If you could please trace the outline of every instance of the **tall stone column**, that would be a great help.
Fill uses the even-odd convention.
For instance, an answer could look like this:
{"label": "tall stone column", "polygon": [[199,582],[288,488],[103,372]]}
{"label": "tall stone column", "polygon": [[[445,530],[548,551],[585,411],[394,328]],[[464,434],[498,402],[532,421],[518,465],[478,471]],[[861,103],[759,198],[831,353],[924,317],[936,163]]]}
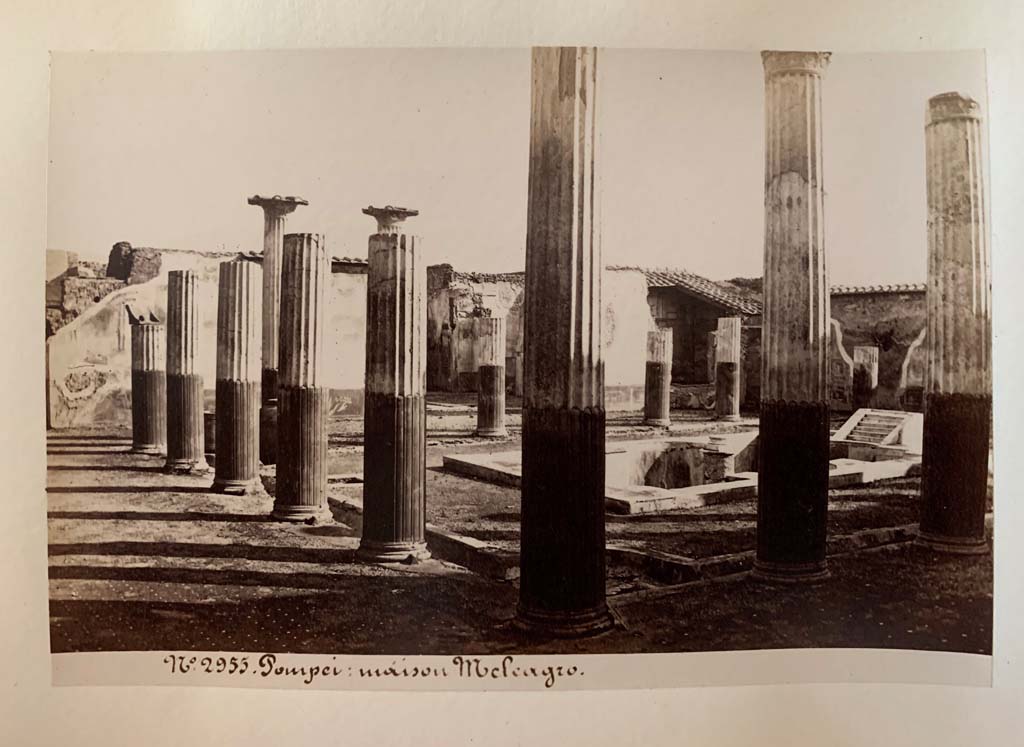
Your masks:
{"label": "tall stone column", "polygon": [[262,486],[259,476],[259,408],[261,392],[260,373],[260,318],[262,302],[262,274],[259,266],[244,260],[221,263],[219,270],[217,337],[215,428],[216,448],[214,491],[235,494],[262,493]]}
{"label": "tall stone column", "polygon": [[278,195],[271,197],[256,195],[248,199],[248,204],[260,206],[264,213],[263,283],[262,334],[262,369],[261,380],[263,401],[260,410],[260,460],[266,464],[276,463],[277,441],[279,346],[279,325],[281,301],[281,261],[286,223],[286,217],[301,205],[308,205],[307,200],[292,196],[282,197]]}
{"label": "tall stone column", "polygon": [[672,342],[672,330],[668,328],[659,328],[647,332],[647,350],[644,411],[644,423],[650,425],[668,427],[670,423],[671,378],[673,347]]}
{"label": "tall stone column", "polygon": [[830,53],[806,52],[763,52],[766,98],[765,225],[762,384],[760,414],[757,548],[754,572],[758,578],[779,581],[805,581],[826,578],[826,530],[829,457],[829,419],[827,369],[830,309],[824,245],[824,194],[822,174],[821,89]]}
{"label": "tall stone column", "polygon": [[204,445],[204,393],[203,378],[196,370],[195,360],[201,326],[197,293],[198,275],[190,270],[178,270],[168,272],[167,331],[167,462],[165,468],[168,472],[185,473],[207,472],[209,468],[205,460]]}
{"label": "tall stone column", "polygon": [[280,327],[280,357],[277,485],[273,517],[285,520],[306,520],[323,518],[327,511],[327,418],[329,391],[323,381],[327,287],[330,280],[331,267],[324,237],[318,234],[298,233],[285,235],[282,272],[282,297]]}
{"label": "tall stone column", "polygon": [[165,453],[167,431],[166,332],[164,324],[132,316],[131,333],[132,417],[133,433],[132,452],[156,455]]}
{"label": "tall stone column", "polygon": [[575,636],[596,633],[612,625],[606,601],[604,500],[605,476],[604,370],[601,346],[601,261],[595,157],[597,136],[596,107],[596,48],[535,48],[532,52],[532,93],[525,289],[523,440],[520,587],[517,621],[522,627],[555,636]]}
{"label": "tall stone column", "polygon": [[727,421],[740,420],[741,330],[742,321],[740,317],[724,317],[718,319],[715,350],[716,414],[719,419]]}
{"label": "tall stone column", "polygon": [[991,393],[991,303],[990,254],[984,188],[981,114],[975,101],[954,92],[930,98],[925,129],[928,217],[927,345],[928,355],[925,387],[920,542],[935,550],[959,553],[986,553],[985,519],[992,408]]}
{"label": "tall stone column", "polygon": [[404,233],[402,223],[406,218],[417,215],[418,211],[392,207],[378,208],[370,207],[362,211],[378,220],[377,232],[369,238],[367,294],[364,432],[364,507],[362,537],[358,555],[361,559],[376,562],[396,562],[412,557],[428,558],[425,540],[425,508],[426,274],[416,237]]}
{"label": "tall stone column", "polygon": [[482,437],[505,437],[507,433],[505,422],[505,400],[506,376],[505,369],[506,321],[504,317],[482,317],[474,320],[478,366],[478,398],[477,415],[478,422],[476,434]]}

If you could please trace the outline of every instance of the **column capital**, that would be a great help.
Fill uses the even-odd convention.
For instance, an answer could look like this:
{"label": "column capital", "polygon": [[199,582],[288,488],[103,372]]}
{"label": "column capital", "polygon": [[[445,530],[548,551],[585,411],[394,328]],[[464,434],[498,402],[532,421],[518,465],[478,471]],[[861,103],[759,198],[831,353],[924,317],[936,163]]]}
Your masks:
{"label": "column capital", "polygon": [[947,92],[929,98],[926,116],[926,126],[945,121],[962,119],[981,120],[980,105],[973,99],[958,92]]}
{"label": "column capital", "polygon": [[302,198],[294,196],[283,196],[278,195],[270,196],[255,195],[247,199],[248,205],[257,205],[261,207],[268,213],[272,213],[278,215],[286,215],[292,212],[300,205],[308,205],[308,201]]}
{"label": "column capital", "polygon": [[785,74],[802,74],[822,76],[830,61],[831,52],[791,51],[776,51],[769,50],[761,52],[762,61],[766,77]]}
{"label": "column capital", "polygon": [[375,218],[378,225],[377,234],[394,234],[403,233],[401,224],[408,218],[419,215],[418,210],[388,205],[379,209],[371,205],[361,211]]}

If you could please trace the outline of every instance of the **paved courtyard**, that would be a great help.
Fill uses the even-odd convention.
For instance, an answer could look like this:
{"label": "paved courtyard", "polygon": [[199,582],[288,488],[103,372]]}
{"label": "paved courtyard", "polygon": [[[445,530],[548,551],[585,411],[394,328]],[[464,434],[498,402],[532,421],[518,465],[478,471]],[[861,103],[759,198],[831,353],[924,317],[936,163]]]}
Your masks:
{"label": "paved courtyard", "polygon": [[[818,586],[768,586],[748,578],[755,538],[756,504],[753,500],[657,514],[607,517],[608,595],[619,626],[605,635],[579,641],[537,640],[510,626],[517,600],[519,491],[443,472],[440,459],[444,453],[518,449],[518,418],[513,409],[510,440],[487,442],[473,438],[473,410],[457,397],[431,398],[428,428],[427,508],[430,561],[384,567],[354,562],[360,524],[362,451],[359,418],[336,419],[331,426],[329,503],[335,520],[321,525],[283,524],[269,520],[272,497],[231,497],[208,492],[210,477],[164,475],[161,458],[132,455],[128,430],[51,431],[48,441],[48,495],[51,644],[54,651],[178,649],[351,653],[647,652],[842,646],[919,649],[990,653],[992,626],[992,556],[946,557],[913,546],[920,478],[908,477],[830,490],[830,580]],[[651,437],[637,416],[610,417],[609,438]],[[672,426],[685,435],[714,431],[720,427],[700,414],[688,414]],[[273,468],[266,468],[265,485],[274,490]]]}

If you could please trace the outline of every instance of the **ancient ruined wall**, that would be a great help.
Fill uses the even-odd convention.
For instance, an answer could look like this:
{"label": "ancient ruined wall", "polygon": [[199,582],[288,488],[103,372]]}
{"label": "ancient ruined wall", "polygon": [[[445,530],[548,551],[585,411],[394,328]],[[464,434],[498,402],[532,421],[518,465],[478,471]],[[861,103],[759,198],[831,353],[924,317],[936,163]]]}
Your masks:
{"label": "ancient ruined wall", "polygon": [[[448,265],[428,266],[427,335],[427,370],[428,388],[433,391],[476,391],[479,351],[473,333],[472,319],[479,316],[504,316],[506,320],[506,384],[509,392],[521,394],[525,273],[492,274],[457,272]],[[645,343],[651,317],[646,301],[647,287],[644,274],[631,270],[609,270],[604,273],[602,288],[604,312],[603,320],[606,404],[609,409],[634,409],[642,407],[645,369]]]}
{"label": "ancient ruined wall", "polygon": [[47,284],[46,336],[49,337],[62,327],[70,323],[87,309],[111,293],[125,286],[123,281],[110,278],[83,278],[71,276],[58,278]]}
{"label": "ancient ruined wall", "polygon": [[711,335],[716,329],[718,317],[732,315],[733,313],[693,297],[675,288],[651,288],[649,296],[650,310],[660,325],[673,329],[673,382],[685,384],[704,384],[713,383],[713,378],[709,374],[709,362],[712,358],[710,347]]}
{"label": "ancient ruined wall", "polygon": [[[899,292],[874,292],[832,293],[831,298],[831,317],[841,326],[844,348],[852,360],[855,346],[874,346],[878,348],[878,384],[871,406],[881,408],[900,408],[902,404],[907,404],[901,382],[907,375],[908,354],[927,323],[924,291],[910,290]],[[909,365],[910,382],[913,386],[916,367]]]}
{"label": "ancient ruined wall", "polygon": [[76,253],[62,250],[46,250],[46,337],[51,336],[59,329],[72,321],[84,311],[102,298],[125,285],[124,280],[106,277],[106,264],[101,262],[81,261]]}
{"label": "ancient ruined wall", "polygon": [[456,272],[448,264],[427,267],[427,373],[428,389],[435,391],[476,391],[478,353],[472,333],[472,318],[480,316],[504,316],[506,320],[506,363],[508,388],[514,389],[517,366],[516,356],[521,354],[523,315],[524,273],[487,274]]}
{"label": "ancient ruined wall", "polygon": [[[80,316],[49,338],[49,415],[52,428],[105,423],[130,424],[130,336],[125,306],[130,305],[134,313],[166,318],[167,273],[172,270],[193,270],[200,276],[197,291],[201,320],[200,338],[195,371],[203,376],[207,395],[207,406],[212,409],[215,367],[217,280],[220,263],[238,257],[235,253],[204,253],[169,250],[161,253],[159,273],[148,281],[122,287],[86,309]],[[329,290],[327,386],[332,389],[332,412],[361,413],[365,358],[366,277],[364,273],[334,272]]]}

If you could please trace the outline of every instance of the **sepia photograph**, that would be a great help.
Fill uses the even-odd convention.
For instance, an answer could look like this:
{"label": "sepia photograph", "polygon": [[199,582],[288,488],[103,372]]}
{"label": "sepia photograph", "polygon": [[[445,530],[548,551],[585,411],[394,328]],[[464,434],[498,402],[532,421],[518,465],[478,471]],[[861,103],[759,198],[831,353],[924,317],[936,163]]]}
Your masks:
{"label": "sepia photograph", "polygon": [[[955,654],[990,671],[993,646],[992,280],[989,224],[988,97],[985,51],[833,52],[826,49],[705,50],[538,46],[531,48],[429,48],[155,52],[54,52],[50,69],[45,275],[46,511],[50,646],[55,672],[91,654],[138,652],[164,683],[240,686],[385,687],[613,687],[609,660],[632,668],[631,687],[669,686],[686,659],[623,655],[857,649]],[[873,679],[902,681],[880,664]]]}

